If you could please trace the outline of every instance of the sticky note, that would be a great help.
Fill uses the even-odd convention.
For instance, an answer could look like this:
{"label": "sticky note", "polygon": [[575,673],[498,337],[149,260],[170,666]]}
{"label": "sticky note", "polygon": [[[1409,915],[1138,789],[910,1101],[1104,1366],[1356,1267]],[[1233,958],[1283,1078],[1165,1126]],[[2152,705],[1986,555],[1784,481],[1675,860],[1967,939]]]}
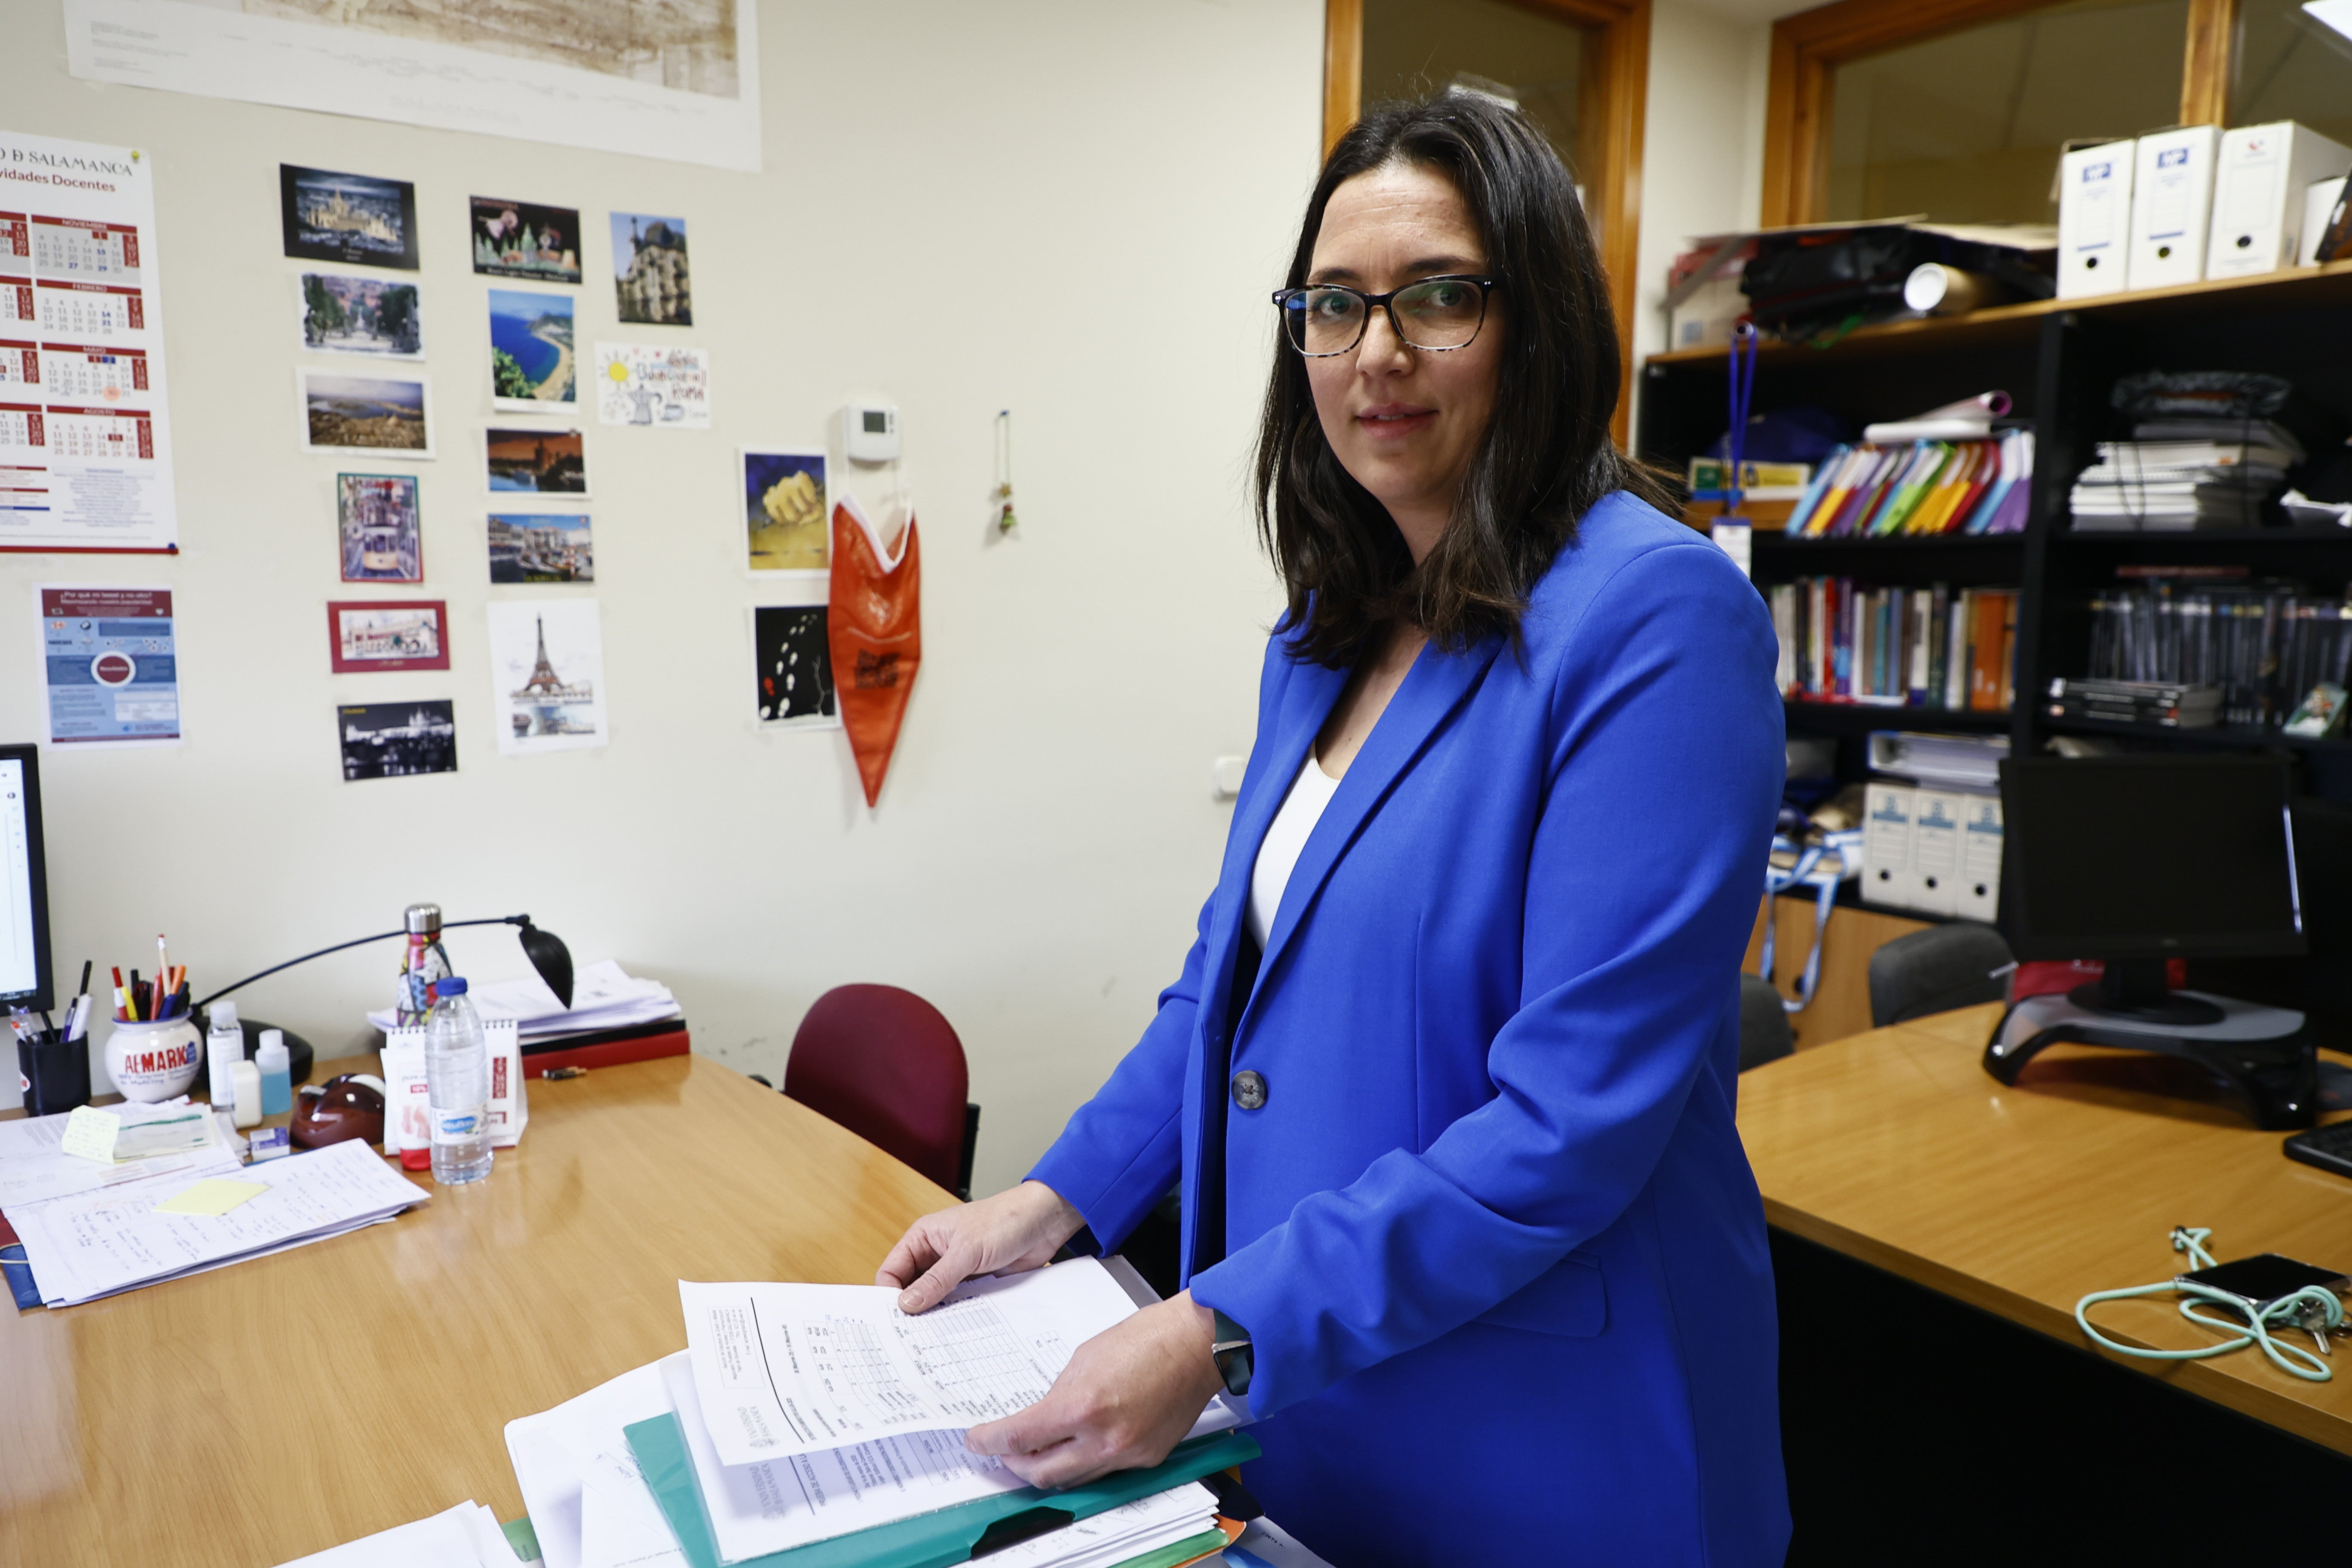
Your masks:
{"label": "sticky note", "polygon": [[268,1184],[213,1177],[199,1182],[157,1205],[154,1212],[209,1216],[220,1216],[269,1190]]}
{"label": "sticky note", "polygon": [[74,1109],[69,1115],[59,1147],[62,1152],[111,1165],[114,1159],[114,1146],[121,1126],[121,1118],[104,1110],[85,1105]]}

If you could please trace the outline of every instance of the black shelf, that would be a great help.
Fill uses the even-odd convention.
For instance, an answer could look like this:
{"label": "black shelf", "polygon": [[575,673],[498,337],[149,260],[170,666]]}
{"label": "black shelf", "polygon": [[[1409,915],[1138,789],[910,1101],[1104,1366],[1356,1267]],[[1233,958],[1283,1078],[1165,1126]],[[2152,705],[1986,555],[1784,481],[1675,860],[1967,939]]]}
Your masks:
{"label": "black shelf", "polygon": [[2175,531],[2117,531],[2056,529],[2050,535],[2053,544],[2072,547],[2190,548],[2225,552],[2242,552],[2250,547],[2285,546],[2352,548],[2352,528],[2326,525],[2241,529]]}
{"label": "black shelf", "polygon": [[2022,531],[1998,534],[1961,534],[1867,536],[1818,536],[1792,535],[1784,531],[1757,531],[1751,537],[1755,551],[1783,550],[1794,553],[1849,549],[1871,553],[1886,552],[1958,553],[2015,549],[2023,544],[2026,535]]}
{"label": "black shelf", "polygon": [[2318,739],[2289,734],[2281,730],[2224,725],[2189,728],[2053,716],[2043,718],[2042,727],[2055,733],[2128,739],[2156,740],[2218,749],[2272,748],[2352,756],[2352,739],[2335,737]]}
{"label": "black shelf", "polygon": [[1916,731],[1960,731],[1971,732],[2001,732],[2010,729],[2013,717],[2010,710],[1887,706],[1828,702],[1784,697],[1784,716],[1790,729],[1802,728],[1817,735],[1856,736],[1881,730]]}

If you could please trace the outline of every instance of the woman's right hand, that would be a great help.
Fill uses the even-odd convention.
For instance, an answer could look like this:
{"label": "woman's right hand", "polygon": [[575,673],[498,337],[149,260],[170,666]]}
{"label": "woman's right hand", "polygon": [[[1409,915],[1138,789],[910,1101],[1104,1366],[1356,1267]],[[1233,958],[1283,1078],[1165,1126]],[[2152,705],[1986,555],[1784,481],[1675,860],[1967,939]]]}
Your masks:
{"label": "woman's right hand", "polygon": [[987,1198],[928,1215],[916,1221],[893,1248],[877,1274],[877,1284],[899,1289],[899,1309],[910,1314],[928,1310],[967,1279],[996,1273],[1018,1272],[1043,1267],[1086,1223],[1077,1211],[1045,1184],[1033,1180]]}

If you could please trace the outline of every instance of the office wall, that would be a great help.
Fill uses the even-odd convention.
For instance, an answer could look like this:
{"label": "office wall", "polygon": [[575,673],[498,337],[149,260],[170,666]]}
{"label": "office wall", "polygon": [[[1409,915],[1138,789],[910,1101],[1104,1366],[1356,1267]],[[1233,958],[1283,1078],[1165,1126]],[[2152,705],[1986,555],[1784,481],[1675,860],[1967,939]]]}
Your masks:
{"label": "office wall", "polygon": [[[965,1039],[984,1114],[978,1186],[1011,1184],[1135,1037],[1183,954],[1228,824],[1208,788],[1211,758],[1248,749],[1263,635],[1279,605],[1247,521],[1241,475],[1269,342],[1267,307],[1319,149],[1321,0],[912,0],[761,5],[766,172],[754,175],[72,80],[54,0],[16,0],[0,12],[0,126],[145,149],[156,164],[183,554],[177,559],[0,556],[0,737],[38,729],[34,584],[166,584],[178,594],[186,742],[173,749],[43,755],[57,966],[150,964],[162,930],[200,990],[320,944],[395,925],[404,902],[433,898],[455,918],[528,910],[586,961],[611,956],[678,992],[701,1053],[778,1079],[798,1019],[821,991],[848,980],[902,984],[937,1002]],[[276,213],[280,160],[415,180],[439,460],[422,465],[425,585],[453,615],[453,668],[413,677],[330,674],[322,605],[373,592],[337,581],[331,459],[299,452],[289,367],[300,362]],[[924,546],[924,661],[880,810],[868,812],[840,733],[755,732],[734,455],[739,443],[822,443],[842,400],[863,392],[898,400]],[[599,582],[583,589],[488,586],[478,432],[489,416],[483,280],[470,273],[464,225],[472,193],[580,207],[589,230],[578,339],[670,337],[712,353],[714,430],[589,430]],[[612,741],[604,750],[508,759],[494,745],[483,606],[491,600],[592,595],[602,605]],[[692,330],[617,329],[602,232],[607,209],[684,216],[697,295]],[[341,783],[337,702],[454,698],[462,768],[449,777]],[[362,1012],[386,1002],[399,950],[387,942],[261,983],[242,1002],[336,1054],[367,1043]],[[1019,536],[990,537],[992,416],[1013,409]],[[454,933],[460,971],[491,978],[524,969],[509,932]]]}

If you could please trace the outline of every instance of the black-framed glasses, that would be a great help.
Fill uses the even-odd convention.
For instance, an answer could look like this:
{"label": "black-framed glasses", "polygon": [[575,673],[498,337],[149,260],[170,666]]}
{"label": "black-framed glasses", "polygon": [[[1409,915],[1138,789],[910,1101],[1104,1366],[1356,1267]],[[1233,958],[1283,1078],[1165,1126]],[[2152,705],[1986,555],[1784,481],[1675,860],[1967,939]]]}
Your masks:
{"label": "black-framed glasses", "polygon": [[1415,349],[1441,352],[1469,346],[1482,328],[1488,293],[1499,285],[1494,278],[1462,275],[1445,275],[1421,279],[1384,294],[1372,294],[1339,285],[1316,285],[1276,291],[1272,298],[1284,321],[1286,334],[1292,346],[1307,357],[1327,357],[1349,353],[1361,342],[1373,308],[1385,310],[1398,340]]}

